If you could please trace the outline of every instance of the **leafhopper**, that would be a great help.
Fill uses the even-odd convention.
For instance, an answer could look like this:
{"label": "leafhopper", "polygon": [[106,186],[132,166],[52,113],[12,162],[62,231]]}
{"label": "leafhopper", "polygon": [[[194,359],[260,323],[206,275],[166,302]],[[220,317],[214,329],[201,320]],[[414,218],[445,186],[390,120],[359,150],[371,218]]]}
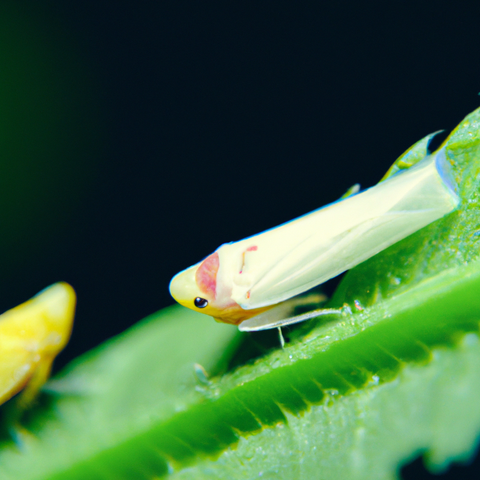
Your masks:
{"label": "leafhopper", "polygon": [[389,171],[388,177],[375,186],[360,193],[355,193],[284,224],[240,241],[221,245],[215,252],[197,264],[177,274],[170,283],[170,291],[175,300],[186,307],[212,316],[218,321],[238,325],[241,331],[252,331],[284,326],[321,315],[338,312],[330,309],[322,309],[302,315],[292,317],[292,306],[296,304],[291,299],[359,264],[402,239],[455,210],[459,203],[451,165],[446,158],[445,148],[441,148],[408,168],[399,169],[397,161]]}

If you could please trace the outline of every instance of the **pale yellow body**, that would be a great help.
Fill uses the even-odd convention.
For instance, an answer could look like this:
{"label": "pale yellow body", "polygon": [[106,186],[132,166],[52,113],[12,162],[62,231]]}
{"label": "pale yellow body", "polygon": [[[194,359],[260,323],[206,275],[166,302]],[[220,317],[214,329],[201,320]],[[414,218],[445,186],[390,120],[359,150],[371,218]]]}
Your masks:
{"label": "pale yellow body", "polygon": [[[175,300],[185,306],[212,316],[219,321],[239,325],[240,330],[250,331],[284,326],[311,318],[311,314],[289,317],[293,298],[357,265],[406,237],[455,210],[460,200],[457,194],[451,164],[447,158],[445,149],[441,148],[400,172],[397,162],[390,170],[386,179],[370,189],[352,195],[291,221],[240,241],[222,245],[209,257],[176,275],[170,283],[170,291]],[[320,310],[315,316],[333,313],[329,310]]]}
{"label": "pale yellow body", "polygon": [[76,301],[75,293],[72,287],[65,283],[57,283],[44,290],[28,301],[0,315],[0,404],[4,403],[21,390],[26,388],[19,399],[21,407],[26,407],[34,398],[38,391],[48,378],[54,358],[64,347],[69,340],[72,328]]}

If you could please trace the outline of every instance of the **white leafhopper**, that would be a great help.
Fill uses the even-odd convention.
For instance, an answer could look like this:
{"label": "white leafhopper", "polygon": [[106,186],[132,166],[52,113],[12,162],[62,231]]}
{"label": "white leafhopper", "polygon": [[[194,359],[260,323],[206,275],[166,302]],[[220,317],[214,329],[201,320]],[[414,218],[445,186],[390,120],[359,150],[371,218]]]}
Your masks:
{"label": "white leafhopper", "polygon": [[340,274],[456,209],[459,201],[450,165],[442,148],[406,170],[402,170],[376,186],[333,203],[279,226],[237,242],[222,245],[216,251],[201,262],[177,274],[170,283],[170,291],[175,300],[187,307],[212,316],[218,321],[239,325],[239,330],[250,331],[280,327],[332,312],[332,310],[322,309],[292,318],[292,302],[288,300]]}

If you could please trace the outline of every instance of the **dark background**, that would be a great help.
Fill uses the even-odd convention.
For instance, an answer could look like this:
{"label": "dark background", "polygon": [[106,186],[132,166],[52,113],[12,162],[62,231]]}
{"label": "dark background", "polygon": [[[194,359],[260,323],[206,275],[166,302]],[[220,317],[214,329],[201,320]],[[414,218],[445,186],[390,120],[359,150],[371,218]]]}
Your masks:
{"label": "dark background", "polygon": [[[440,129],[450,130],[480,104],[479,12],[463,5],[422,2],[255,2],[143,2],[103,0],[75,2],[3,1],[0,7],[0,199],[0,310],[11,308],[59,279],[71,283],[78,293],[78,309],[72,341],[56,363],[58,367],[157,310],[173,303],[167,291],[171,275],[203,258],[224,242],[237,240],[296,217],[340,197],[354,182],[371,187],[405,149],[427,134]],[[412,479],[420,469],[405,472]]]}

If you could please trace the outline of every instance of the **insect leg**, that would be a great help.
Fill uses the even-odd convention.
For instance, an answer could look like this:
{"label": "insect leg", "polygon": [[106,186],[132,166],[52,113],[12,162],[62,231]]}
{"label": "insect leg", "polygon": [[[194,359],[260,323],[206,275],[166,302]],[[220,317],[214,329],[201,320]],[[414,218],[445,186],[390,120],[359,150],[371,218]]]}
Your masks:
{"label": "insect leg", "polygon": [[284,349],[285,345],[285,341],[282,332],[281,327],[277,327],[279,336],[279,338],[282,349]]}
{"label": "insect leg", "polygon": [[334,314],[338,315],[343,313],[344,309],[338,309],[331,308],[327,309],[319,309],[308,312],[307,313],[278,320],[278,319],[269,323],[265,322],[265,323],[257,321],[257,317],[253,317],[250,319],[246,320],[239,325],[239,330],[248,332],[255,331],[259,331],[273,328],[277,328],[297,323],[321,316]]}

